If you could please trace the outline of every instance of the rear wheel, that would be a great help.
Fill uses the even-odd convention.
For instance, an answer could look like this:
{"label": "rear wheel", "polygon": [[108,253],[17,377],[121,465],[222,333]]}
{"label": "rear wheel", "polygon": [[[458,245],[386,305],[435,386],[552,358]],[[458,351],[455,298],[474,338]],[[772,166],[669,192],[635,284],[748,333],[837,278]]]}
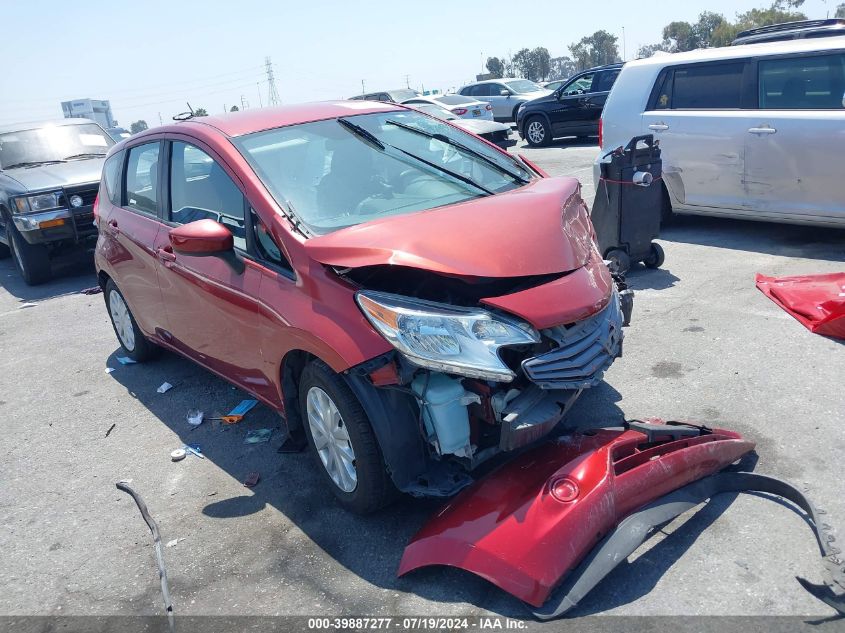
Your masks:
{"label": "rear wheel", "polygon": [[106,304],[113,327],[125,355],[137,362],[142,362],[150,359],[157,353],[159,348],[149,341],[140,330],[122,294],[117,287],[113,280],[109,279],[106,284],[104,295]]}
{"label": "rear wheel", "polygon": [[530,146],[539,147],[547,145],[551,139],[551,132],[544,118],[540,116],[534,116],[527,121],[525,127],[525,138]]}
{"label": "rear wheel", "polygon": [[384,507],[394,498],[396,491],[387,473],[379,446],[369,421],[361,405],[342,378],[321,361],[312,361],[304,368],[300,382],[299,397],[308,443],[327,484],[343,508],[358,514],[366,514]]}
{"label": "rear wheel", "polygon": [[41,244],[29,244],[19,233],[10,220],[6,225],[6,236],[8,247],[16,267],[26,283],[30,285],[37,285],[43,283],[51,277],[51,270],[48,250],[46,246]]}

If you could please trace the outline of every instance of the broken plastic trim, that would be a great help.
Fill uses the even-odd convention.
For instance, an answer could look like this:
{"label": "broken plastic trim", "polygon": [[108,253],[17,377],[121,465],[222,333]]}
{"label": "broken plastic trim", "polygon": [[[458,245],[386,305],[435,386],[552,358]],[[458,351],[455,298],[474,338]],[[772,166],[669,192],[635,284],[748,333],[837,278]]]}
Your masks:
{"label": "broken plastic trim", "polygon": [[838,556],[839,550],[831,545],[834,536],[823,533],[826,527],[818,518],[819,512],[800,491],[790,484],[769,476],[746,472],[721,472],[692,483],[661,498],[628,516],[592,550],[588,556],[566,579],[543,606],[531,611],[540,620],[550,620],[560,617],[576,606],[584,596],[644,542],[653,529],[668,522],[719,493],[728,492],[764,492],[779,496],[794,503],[809,515],[809,524],[818,542],[823,559],[825,585],[818,585],[798,576],[797,581],[815,597],[829,605],[841,615],[845,615],[845,567],[839,567],[844,563]]}

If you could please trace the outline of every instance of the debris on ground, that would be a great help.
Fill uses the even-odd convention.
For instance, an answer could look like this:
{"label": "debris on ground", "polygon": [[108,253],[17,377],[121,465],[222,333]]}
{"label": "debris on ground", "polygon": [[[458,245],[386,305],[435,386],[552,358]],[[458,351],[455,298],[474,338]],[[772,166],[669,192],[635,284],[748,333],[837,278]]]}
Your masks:
{"label": "debris on ground", "polygon": [[173,547],[178,544],[178,542],[185,540],[184,536],[183,538],[178,538],[168,541],[165,545],[165,547],[169,548]]}
{"label": "debris on ground", "polygon": [[187,454],[184,449],[176,449],[171,452],[170,457],[171,455],[171,460],[175,462],[183,460]]}
{"label": "debris on ground", "polygon": [[164,562],[159,529],[156,523],[149,514],[147,507],[142,498],[130,487],[126,481],[121,481],[116,483],[116,487],[130,495],[135,502],[150,530],[154,540],[155,555],[160,579],[161,589],[170,630],[173,631],[175,626],[172,602],[170,598],[167,578],[167,574]]}
{"label": "debris on ground", "polygon": [[756,279],[756,287],[813,333],[837,338],[845,339],[845,273],[793,276],[776,278],[757,274]]}
{"label": "debris on ground", "polygon": [[164,382],[157,390],[158,393],[162,394],[167,392],[168,391],[173,388],[173,385],[168,382]]}
{"label": "debris on ground", "polygon": [[126,356],[121,356],[123,357],[116,357],[116,360],[122,365],[126,365],[135,364],[138,362]]}
{"label": "debris on ground", "polygon": [[205,456],[203,455],[199,444],[188,444],[183,446],[183,450],[196,456],[202,459],[205,459]]}
{"label": "debris on ground", "polygon": [[212,418],[209,420],[220,421],[226,424],[235,424],[241,421],[248,412],[257,405],[258,401],[253,399],[246,399],[242,401],[227,414],[223,416]]}
{"label": "debris on ground", "polygon": [[202,424],[204,417],[204,413],[201,411],[192,409],[187,412],[186,419],[187,423],[193,426],[198,426]]}
{"label": "debris on ground", "polygon": [[38,304],[29,302],[28,303],[24,303],[19,306],[19,309],[23,309],[28,308],[37,307]]}
{"label": "debris on ground", "polygon": [[108,437],[112,431],[113,431],[116,426],[116,423],[113,423],[106,432],[104,437]]}
{"label": "debris on ground", "polygon": [[244,481],[243,486],[251,488],[256,486],[260,479],[260,474],[257,472],[250,472]]}
{"label": "debris on ground", "polygon": [[102,293],[103,291],[102,287],[98,286],[94,286],[92,287],[86,288],[80,291],[80,294],[87,295],[94,295]]}
{"label": "debris on ground", "polygon": [[243,444],[255,444],[264,443],[269,441],[274,429],[265,428],[261,429],[250,430],[246,435]]}
{"label": "debris on ground", "polygon": [[115,371],[115,369],[111,367],[106,367],[105,369],[105,373],[108,374],[109,374]]}

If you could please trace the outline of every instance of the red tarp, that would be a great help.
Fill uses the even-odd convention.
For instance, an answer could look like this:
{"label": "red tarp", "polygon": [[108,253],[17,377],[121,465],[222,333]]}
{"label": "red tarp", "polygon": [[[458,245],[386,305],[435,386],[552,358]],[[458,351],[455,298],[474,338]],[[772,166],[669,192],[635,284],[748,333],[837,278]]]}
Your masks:
{"label": "red tarp", "polygon": [[822,335],[845,339],[845,273],[824,274],[773,278],[758,274],[756,278],[757,288],[811,331]]}

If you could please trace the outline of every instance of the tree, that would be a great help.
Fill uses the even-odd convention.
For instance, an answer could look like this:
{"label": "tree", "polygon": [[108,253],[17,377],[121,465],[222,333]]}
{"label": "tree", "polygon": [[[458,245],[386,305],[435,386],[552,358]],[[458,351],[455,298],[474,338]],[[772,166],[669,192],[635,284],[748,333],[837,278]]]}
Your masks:
{"label": "tree", "polygon": [[201,107],[193,110],[193,117],[201,117],[208,116],[208,114],[207,110]]}
{"label": "tree", "polygon": [[512,62],[517,72],[517,74],[528,79],[531,79],[533,62],[531,58],[531,51],[527,48],[523,48],[513,55]]}
{"label": "tree", "polygon": [[552,79],[564,79],[569,77],[576,72],[576,64],[569,56],[562,56],[560,57],[550,59],[550,66],[549,77]]}
{"label": "tree", "polygon": [[802,6],[805,0],[775,0],[769,9],[753,9],[737,16],[737,26],[741,30],[760,27],[779,23],[806,20],[807,16],[803,12],[790,10]]}
{"label": "tree", "polygon": [[533,60],[534,70],[537,76],[533,79],[537,79],[544,81],[550,76],[551,68],[551,59],[549,51],[544,47],[537,47],[530,52]]}
{"label": "tree", "polygon": [[495,78],[503,78],[505,71],[505,65],[504,60],[500,59],[497,57],[488,57],[486,63],[486,67],[489,73]]}
{"label": "tree", "polygon": [[600,30],[589,36],[584,37],[580,41],[569,46],[570,51],[575,62],[577,71],[596,66],[603,65],[619,61],[618,38],[605,30]]}
{"label": "tree", "polygon": [[845,18],[845,3],[841,3],[843,4],[839,4],[836,10],[835,15],[836,18]]}
{"label": "tree", "polygon": [[134,134],[148,129],[148,125],[145,120],[139,120],[130,124],[130,133]]}
{"label": "tree", "polygon": [[238,106],[237,105],[234,105],[230,108],[230,112],[238,112],[239,110]]}

